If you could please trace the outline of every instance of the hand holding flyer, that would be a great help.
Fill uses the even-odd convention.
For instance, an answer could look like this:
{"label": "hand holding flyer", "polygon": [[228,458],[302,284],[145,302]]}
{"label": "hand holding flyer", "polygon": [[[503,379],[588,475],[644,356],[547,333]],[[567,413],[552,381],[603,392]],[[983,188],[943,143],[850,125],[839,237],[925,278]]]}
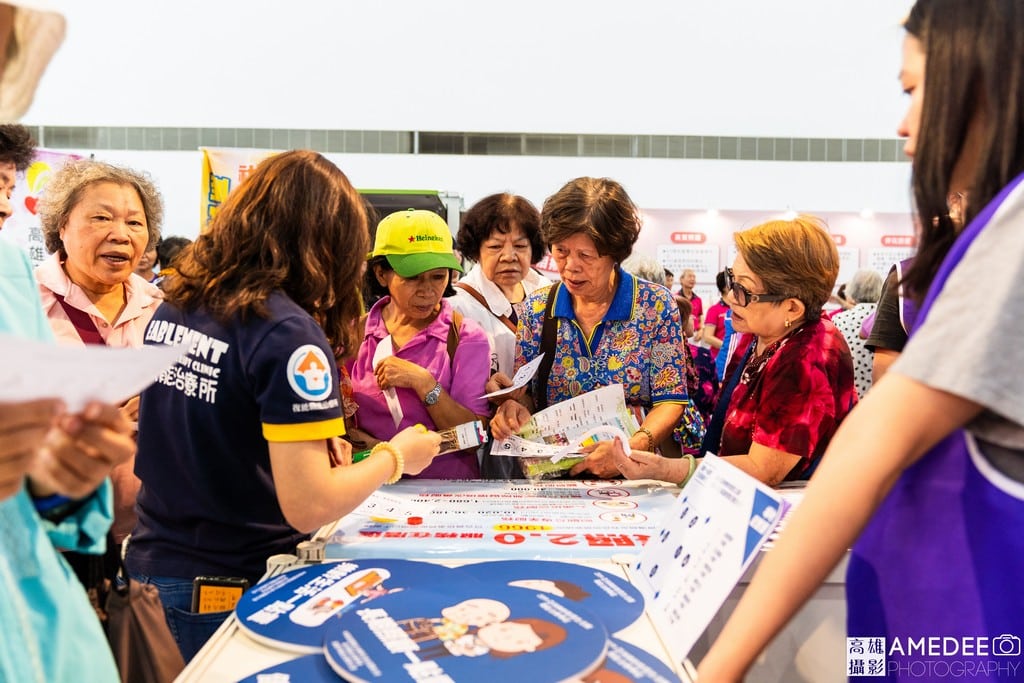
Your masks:
{"label": "hand holding flyer", "polygon": [[536,373],[545,354],[541,354],[521,367],[515,374],[512,379],[512,385],[506,388],[483,395],[481,398],[491,398],[511,393],[527,385]]}
{"label": "hand holding flyer", "polygon": [[495,441],[492,446],[491,456],[509,456],[521,458],[526,476],[532,479],[554,476],[568,470],[584,458],[579,452],[580,447],[619,436],[627,450],[629,437],[639,426],[633,414],[626,405],[622,384],[614,384],[588,392],[551,406],[533,415],[517,435]]}
{"label": "hand holding flyer", "polygon": [[619,438],[626,456],[630,456],[631,450],[629,442],[629,436],[620,428],[609,425],[603,425],[588,430],[577,438],[574,444],[560,449],[549,459],[555,464],[564,458],[580,454],[580,448],[587,444],[602,441],[609,441]]}
{"label": "hand holding flyer", "polygon": [[70,413],[80,412],[90,400],[113,404],[119,404],[138,394],[188,351],[188,345],[166,346],[149,346],[141,348],[115,348],[103,346],[59,346],[0,334],[0,356],[13,361],[0,365],[0,401],[26,401],[41,398],[61,398]]}

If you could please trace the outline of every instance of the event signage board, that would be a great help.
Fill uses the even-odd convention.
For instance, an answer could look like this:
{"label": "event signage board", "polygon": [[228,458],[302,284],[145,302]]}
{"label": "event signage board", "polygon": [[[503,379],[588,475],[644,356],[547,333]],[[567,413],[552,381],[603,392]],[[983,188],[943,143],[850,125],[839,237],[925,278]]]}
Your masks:
{"label": "event signage board", "polygon": [[0,239],[4,239],[24,250],[33,266],[39,266],[49,255],[41,227],[41,218],[39,214],[39,203],[51,178],[69,161],[80,159],[79,155],[43,149],[37,149],[32,162],[24,172],[19,172],[10,198],[11,214],[3,224]]}
{"label": "event signage board", "polygon": [[787,504],[779,493],[736,467],[711,454],[707,454],[667,516],[663,528],[644,550],[632,569],[632,582],[645,597],[649,614],[677,661],[682,662],[738,582],[786,511]]}
{"label": "event signage board", "polygon": [[501,481],[461,481],[404,480],[373,493],[360,507],[337,522],[325,539],[327,559],[379,557],[438,559],[608,559],[619,553],[637,553],[661,528],[662,520],[675,500],[678,488],[648,482],[608,481],[545,481],[536,485],[523,480]]}

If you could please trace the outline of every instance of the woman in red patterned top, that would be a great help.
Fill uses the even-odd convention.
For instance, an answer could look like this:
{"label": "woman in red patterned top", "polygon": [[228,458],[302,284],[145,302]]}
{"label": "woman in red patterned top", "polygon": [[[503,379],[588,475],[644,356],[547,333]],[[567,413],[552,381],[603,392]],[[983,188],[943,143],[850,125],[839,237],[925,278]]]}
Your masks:
{"label": "woman in red patterned top", "polygon": [[[733,361],[703,448],[721,456],[763,482],[774,485],[784,480],[808,478],[839,424],[857,401],[851,354],[840,332],[820,313],[835,283],[839,266],[837,249],[820,219],[802,215],[793,221],[771,221],[734,235],[738,253],[732,268],[726,270],[726,298],[736,332],[755,335],[747,353]],[[618,450],[615,460],[626,477],[686,482],[695,464],[686,459],[671,461],[637,450],[629,456]]]}

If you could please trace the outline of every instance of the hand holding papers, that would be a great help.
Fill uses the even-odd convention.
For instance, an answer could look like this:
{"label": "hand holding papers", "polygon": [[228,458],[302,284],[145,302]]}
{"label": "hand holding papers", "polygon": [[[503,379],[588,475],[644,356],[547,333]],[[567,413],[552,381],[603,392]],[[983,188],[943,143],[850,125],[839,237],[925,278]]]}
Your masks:
{"label": "hand holding papers", "polygon": [[80,412],[90,400],[113,404],[119,404],[142,391],[189,349],[187,344],[176,346],[149,346],[137,349],[100,346],[68,347],[0,335],[0,355],[10,361],[0,366],[0,402],[23,401],[45,398],[61,398],[71,413]]}
{"label": "hand holding papers", "polygon": [[610,441],[619,438],[626,456],[630,456],[631,450],[629,442],[629,437],[623,430],[611,425],[605,425],[593,428],[576,438],[576,443],[562,448],[550,458],[551,462],[557,462],[566,457],[580,454],[580,448],[586,444],[604,440]]}
{"label": "hand holding papers", "polygon": [[[470,422],[464,423],[448,429],[437,431],[441,438],[439,455],[455,452],[479,446],[486,440],[486,432],[483,422],[477,420]],[[368,449],[353,453],[351,462],[356,463],[368,458],[372,451]]]}
{"label": "hand holding papers", "polygon": [[512,379],[512,386],[486,394],[480,398],[491,398],[511,393],[527,385],[536,373],[545,354],[541,354],[523,366],[517,371]]}
{"label": "hand holding papers", "polygon": [[638,429],[637,421],[626,405],[622,384],[615,384],[592,391],[554,405],[533,415],[517,434],[494,442],[491,452],[492,456],[512,456],[522,458],[526,477],[541,478],[553,476],[569,469],[582,460],[582,456],[572,457],[580,448],[620,434],[624,436],[624,447],[628,447],[628,436]]}

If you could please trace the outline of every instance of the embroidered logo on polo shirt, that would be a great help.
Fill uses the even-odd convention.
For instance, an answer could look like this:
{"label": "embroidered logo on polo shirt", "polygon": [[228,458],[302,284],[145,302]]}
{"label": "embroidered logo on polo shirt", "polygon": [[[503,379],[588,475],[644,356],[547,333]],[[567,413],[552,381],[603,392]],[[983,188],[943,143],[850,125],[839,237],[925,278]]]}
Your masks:
{"label": "embroidered logo on polo shirt", "polygon": [[332,378],[330,372],[330,365],[326,356],[322,349],[314,345],[303,345],[295,350],[290,356],[287,367],[289,385],[298,396],[309,401],[319,401],[328,397],[332,388]]}

